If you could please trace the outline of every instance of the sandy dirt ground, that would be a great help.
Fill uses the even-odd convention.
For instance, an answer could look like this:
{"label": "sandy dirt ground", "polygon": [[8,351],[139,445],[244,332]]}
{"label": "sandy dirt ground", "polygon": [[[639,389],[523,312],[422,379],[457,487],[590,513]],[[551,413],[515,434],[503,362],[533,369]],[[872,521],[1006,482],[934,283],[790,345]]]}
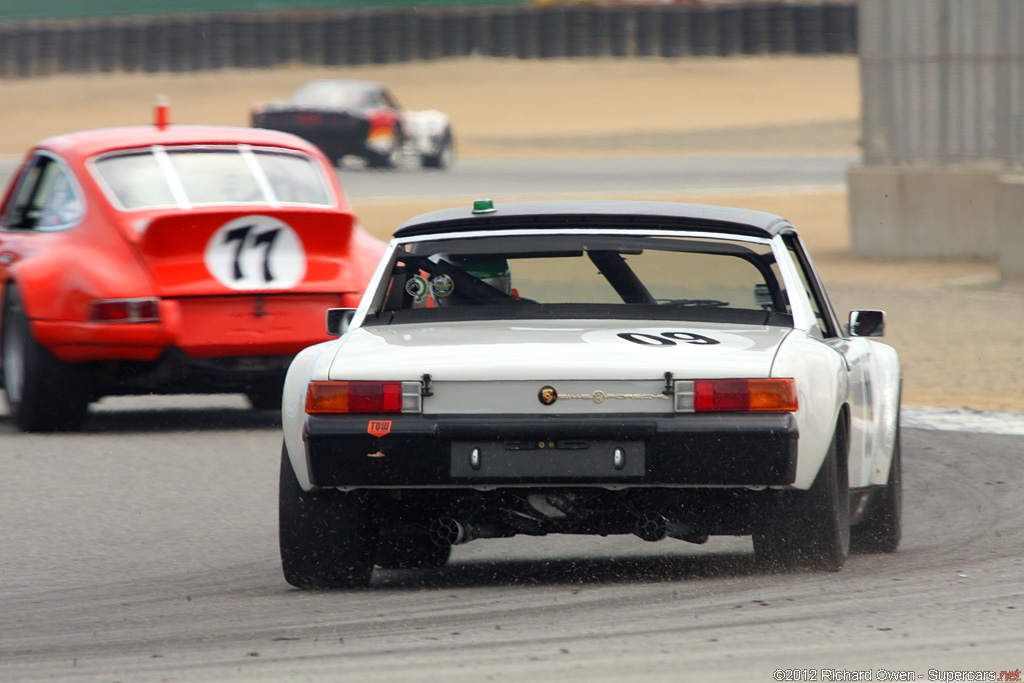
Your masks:
{"label": "sandy dirt ground", "polygon": [[[251,102],[283,98],[298,84],[315,77],[354,77],[386,82],[407,108],[444,110],[453,118],[460,157],[614,154],[787,154],[856,153],[860,102],[857,63],[853,57],[775,57],[671,60],[585,60],[533,61],[474,59],[337,69],[291,67],[265,71],[236,71],[167,75],[101,75],[0,81],[0,156],[20,156],[35,140],[70,130],[149,122],[155,94],[169,96],[173,122],[246,125]],[[890,314],[886,340],[898,349],[905,365],[904,404],[1024,412],[1024,375],[1015,365],[1024,355],[1024,290],[1000,283],[993,263],[974,261],[892,261],[860,259],[851,255],[846,194],[841,191],[805,191],[781,194],[681,194],[673,199],[749,207],[779,213],[794,222],[806,239],[841,316],[851,308],[883,308]],[[383,238],[411,214],[452,205],[440,199],[436,202],[355,203],[364,226]]]}

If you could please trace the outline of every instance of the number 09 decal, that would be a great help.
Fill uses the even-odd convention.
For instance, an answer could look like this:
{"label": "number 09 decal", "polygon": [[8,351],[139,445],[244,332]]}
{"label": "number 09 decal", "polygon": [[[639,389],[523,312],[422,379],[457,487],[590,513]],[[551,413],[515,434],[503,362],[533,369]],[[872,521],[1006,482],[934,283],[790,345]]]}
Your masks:
{"label": "number 09 decal", "polygon": [[299,283],[306,273],[306,257],[302,242],[298,235],[291,227],[279,220],[268,216],[253,215],[238,218],[223,225],[209,239],[204,254],[204,260],[208,270],[217,280],[230,289],[239,290],[268,289],[287,289]]}
{"label": "number 09 decal", "polygon": [[676,346],[678,342],[694,345],[713,345],[721,343],[714,339],[699,334],[688,332],[674,332],[670,331],[657,334],[634,332],[628,332],[618,333],[618,337],[636,344],[647,346]]}

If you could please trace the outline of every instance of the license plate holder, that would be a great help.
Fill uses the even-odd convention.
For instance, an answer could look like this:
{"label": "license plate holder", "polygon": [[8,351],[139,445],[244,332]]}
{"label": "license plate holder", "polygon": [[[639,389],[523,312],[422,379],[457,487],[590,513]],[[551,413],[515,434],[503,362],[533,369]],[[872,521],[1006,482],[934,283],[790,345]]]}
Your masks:
{"label": "license plate holder", "polygon": [[518,439],[511,441],[452,441],[451,446],[451,477],[462,479],[517,480],[585,480],[594,481],[606,479],[639,478],[645,474],[645,444],[641,441],[567,439],[563,440]]}

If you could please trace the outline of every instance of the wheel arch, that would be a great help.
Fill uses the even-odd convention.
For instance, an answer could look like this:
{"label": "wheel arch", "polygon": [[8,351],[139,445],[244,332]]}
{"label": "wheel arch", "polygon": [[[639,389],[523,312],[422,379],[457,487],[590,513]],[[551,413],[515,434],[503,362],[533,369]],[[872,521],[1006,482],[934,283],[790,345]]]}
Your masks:
{"label": "wheel arch", "polygon": [[796,477],[791,487],[804,490],[811,487],[827,454],[839,423],[843,419],[848,443],[851,414],[848,402],[850,397],[848,372],[843,357],[828,345],[814,338],[800,334],[792,334],[784,341],[779,350],[772,368],[772,377],[790,377],[795,379],[799,406],[796,415],[799,433]]}
{"label": "wheel arch", "polygon": [[903,375],[901,361],[895,349],[887,345],[876,342],[872,344],[877,376],[875,401],[877,408],[877,438],[875,446],[871,484],[876,485],[885,485],[888,480],[890,465],[899,437],[899,425],[902,397]]}
{"label": "wheel arch", "polygon": [[282,424],[284,436],[283,443],[284,452],[291,465],[300,486],[305,492],[313,488],[310,482],[306,458],[305,429],[305,397],[308,384],[316,371],[317,366],[324,362],[329,363],[336,341],[328,341],[304,349],[294,358],[286,374],[282,397]]}
{"label": "wheel arch", "polygon": [[155,289],[150,274],[131,252],[127,244],[120,245],[114,250],[109,243],[90,246],[77,241],[39,252],[12,265],[9,270],[9,280],[4,283],[4,293],[11,284],[18,288],[24,310],[33,327],[36,320],[86,320],[88,301],[94,299],[140,296],[153,296]]}

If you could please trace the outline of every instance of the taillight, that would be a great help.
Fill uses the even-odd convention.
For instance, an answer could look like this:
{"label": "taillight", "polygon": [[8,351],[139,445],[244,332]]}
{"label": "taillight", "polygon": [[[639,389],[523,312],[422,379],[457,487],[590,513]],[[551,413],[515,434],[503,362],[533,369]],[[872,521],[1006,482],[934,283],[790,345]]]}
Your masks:
{"label": "taillight", "polygon": [[297,124],[304,126],[315,126],[320,124],[322,118],[320,114],[315,112],[300,112],[295,115],[295,120]]}
{"label": "taillight", "polygon": [[419,382],[372,382],[339,381],[335,382],[312,382],[308,385],[306,397],[305,412],[309,414],[338,413],[417,413],[421,411],[421,386]]}
{"label": "taillight", "polygon": [[92,301],[89,305],[89,320],[93,322],[114,322],[129,323],[152,322],[159,321],[159,301],[155,298],[135,298],[131,299],[117,299]]}
{"label": "taillight", "polygon": [[788,379],[737,379],[713,380],[675,381],[675,411],[680,412],[770,411],[797,411],[798,403],[795,380]]}

